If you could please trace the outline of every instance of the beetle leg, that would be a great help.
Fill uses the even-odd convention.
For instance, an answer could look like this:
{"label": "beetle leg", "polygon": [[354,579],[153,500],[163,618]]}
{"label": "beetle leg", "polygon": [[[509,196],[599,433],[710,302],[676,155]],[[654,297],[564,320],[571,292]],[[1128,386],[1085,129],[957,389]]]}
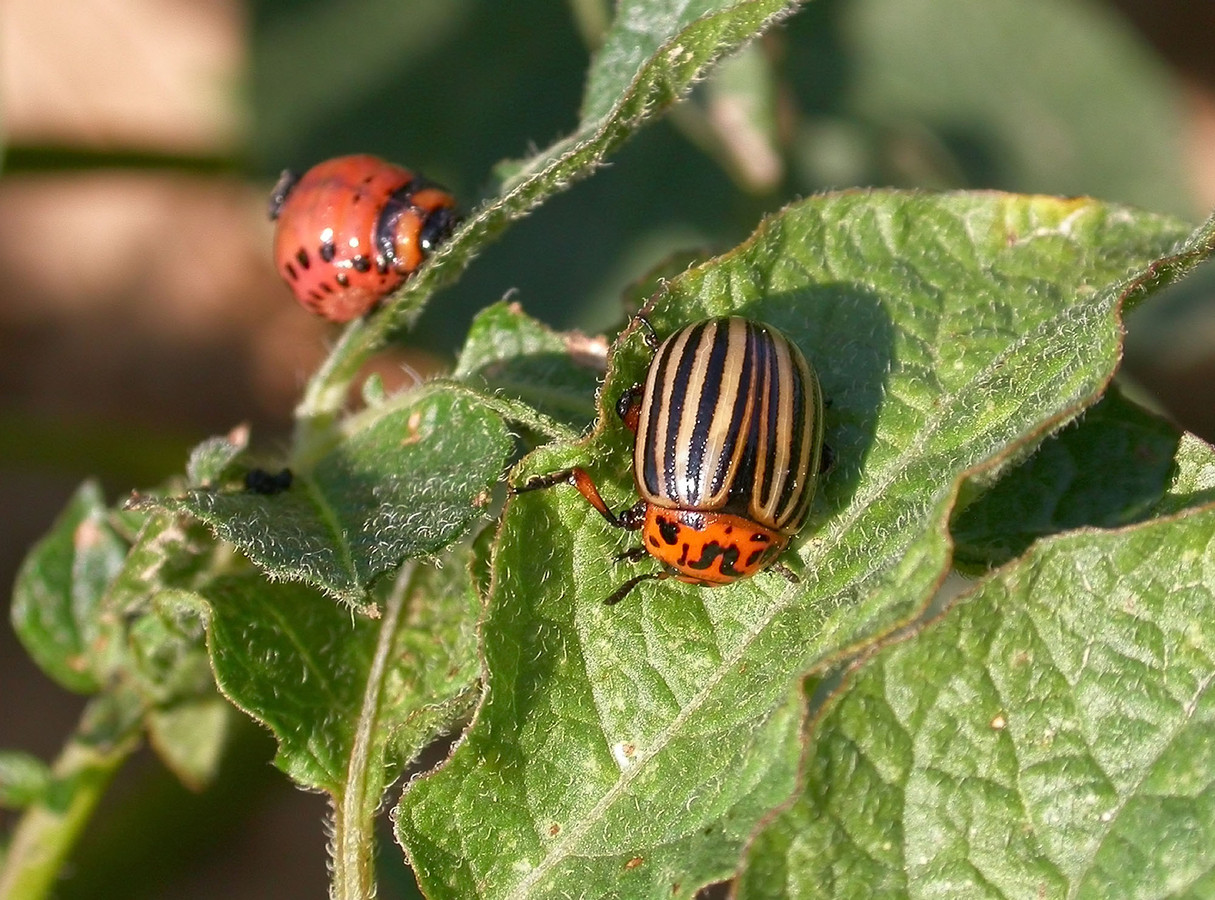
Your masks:
{"label": "beetle leg", "polygon": [[627,595],[635,586],[643,581],[650,580],[662,580],[670,577],[669,573],[662,571],[661,572],[647,573],[635,576],[625,582],[612,594],[603,601],[605,605],[614,605],[624,599]]}
{"label": "beetle leg", "polygon": [[639,545],[630,549],[617,554],[615,558],[616,562],[621,562],[625,561],[636,562],[646,558],[649,554],[644,546]]}
{"label": "beetle leg", "polygon": [[832,448],[828,445],[823,443],[820,454],[819,471],[819,475],[826,475],[833,469],[835,462],[835,454]]}
{"label": "beetle leg", "polygon": [[638,428],[642,396],[644,389],[643,384],[637,383],[622,393],[616,404],[616,413],[628,429],[636,434]]}
{"label": "beetle leg", "polygon": [[565,482],[576,488],[583,496],[602,516],[611,526],[633,530],[639,529],[644,521],[645,505],[640,503],[617,516],[606,504],[588,473],[580,466],[530,478],[521,486],[514,489],[513,493],[522,493],[551,487]]}
{"label": "beetle leg", "polygon": [[511,487],[510,493],[519,494],[551,487],[558,484],[573,483],[572,476],[574,469],[570,468],[557,471],[543,475],[530,476],[522,485]]}
{"label": "beetle leg", "polygon": [[788,581],[792,584],[796,584],[800,583],[800,578],[792,569],[780,562],[774,562],[769,567],[770,571],[778,572]]}

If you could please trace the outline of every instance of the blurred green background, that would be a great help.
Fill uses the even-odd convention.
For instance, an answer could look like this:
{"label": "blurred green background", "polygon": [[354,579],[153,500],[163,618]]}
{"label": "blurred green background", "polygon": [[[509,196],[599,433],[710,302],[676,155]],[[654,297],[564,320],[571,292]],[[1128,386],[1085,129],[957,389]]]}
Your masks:
{"label": "blurred green background", "polygon": [[[271,269],[264,197],[279,171],[347,152],[372,152],[427,173],[472,206],[491,188],[495,164],[539,149],[575,128],[586,66],[612,4],[596,0],[379,0],[193,3],[182,0],[6,0],[0,38],[4,165],[0,180],[0,504],[0,575],[10,584],[17,565],[80,479],[97,474],[114,497],[179,471],[193,442],[247,420],[263,450],[282,446],[297,393],[334,332],[296,307]],[[813,191],[862,185],[1088,194],[1198,221],[1215,205],[1215,5],[1172,0],[817,0],[698,87],[690,101],[639,134],[599,173],[536,211],[478,258],[458,285],[433,300],[409,346],[386,365],[429,373],[448,364],[476,310],[507,295],[553,326],[596,331],[622,322],[621,292],[676,250],[725,250],[749,234],[763,215]],[[224,789],[195,797],[173,786],[148,757],[123,777],[83,847],[64,897],[320,896],[324,881],[322,800],[294,792],[268,766],[270,742],[251,728],[238,741]],[[1210,268],[1130,319],[1129,374],[1191,430],[1215,437],[1215,281]],[[52,756],[80,708],[37,673],[6,628],[0,638],[0,743]],[[156,851],[123,863],[133,835]],[[406,896],[399,871],[381,895]]]}

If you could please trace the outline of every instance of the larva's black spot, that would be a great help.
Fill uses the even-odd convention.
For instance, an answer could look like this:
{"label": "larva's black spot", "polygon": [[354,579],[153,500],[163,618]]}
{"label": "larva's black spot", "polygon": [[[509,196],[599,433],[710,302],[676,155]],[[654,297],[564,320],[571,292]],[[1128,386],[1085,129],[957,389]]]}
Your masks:
{"label": "larva's black spot", "polygon": [[310,259],[308,253],[304,248],[300,248],[297,253],[295,258],[299,263],[302,269],[306,270],[310,268]]}
{"label": "larva's black spot", "polygon": [[323,262],[327,263],[331,263],[335,257],[336,253],[336,248],[333,242],[322,243],[319,249],[319,255]]}

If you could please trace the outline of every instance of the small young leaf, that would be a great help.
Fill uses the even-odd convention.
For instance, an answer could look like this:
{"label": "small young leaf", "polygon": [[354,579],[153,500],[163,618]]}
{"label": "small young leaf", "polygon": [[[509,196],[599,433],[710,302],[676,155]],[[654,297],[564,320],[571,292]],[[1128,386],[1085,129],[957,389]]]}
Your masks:
{"label": "small young leaf", "polygon": [[404,560],[434,553],[458,539],[481,514],[482,495],[499,479],[511,445],[504,421],[476,396],[435,385],[364,412],[350,421],[347,437],[308,472],[296,472],[290,488],[274,493],[196,490],[181,498],[156,501],[168,508],[196,515],[274,577],[302,580],[356,607],[367,604],[367,591],[378,577]]}
{"label": "small young leaf", "polygon": [[66,689],[82,693],[91,693],[101,689],[105,668],[102,658],[106,650],[99,608],[108,587],[123,565],[128,547],[108,522],[109,513],[97,484],[89,481],[82,485],[50,531],[26,556],[15,583],[12,616],[15,629],[28,653],[48,675]]}
{"label": "small young leaf", "polygon": [[158,756],[182,783],[195,790],[201,790],[213,780],[219,769],[234,711],[231,705],[212,691],[210,694],[172,704],[167,704],[150,710],[145,724],[150,742]]}
{"label": "small young leaf", "polygon": [[827,897],[982,896],[1110,897],[1191,896],[1215,868],[1215,830],[1210,811],[1215,792],[1215,711],[1211,691],[1215,641],[1215,508],[1207,508],[1115,532],[1081,531],[1044,540],[957,602],[944,618],[907,642],[878,653],[817,727],[801,796],[753,842],[738,894],[742,898],[810,894]]}
{"label": "small young leaf", "polygon": [[[16,584],[13,617],[18,632],[31,654],[52,677],[71,690],[103,694],[91,709],[113,711],[120,743],[132,740],[145,725],[164,761],[189,785],[202,786],[214,773],[224,728],[205,734],[197,725],[184,735],[180,716],[171,728],[165,727],[174,712],[216,700],[197,610],[156,603],[207,578],[215,546],[200,524],[190,525],[164,513],[117,511],[106,508],[95,484],[83,485],[51,532],[29,554]],[[219,721],[213,710],[208,722]]]}
{"label": "small young leaf", "polygon": [[524,402],[580,433],[590,424],[595,414],[594,396],[605,367],[606,343],[575,334],[561,334],[553,331],[509,303],[501,302],[482,310],[473,323],[452,376],[475,388],[495,391]]}
{"label": "small young leaf", "polygon": [[128,649],[123,676],[142,698],[148,710],[145,726],[152,746],[164,763],[186,785],[195,790],[205,787],[217,772],[230,723],[231,707],[218,697],[203,640],[203,617],[206,609],[199,596],[177,589],[157,588],[145,596],[135,615],[128,611],[127,645]]}
{"label": "small young leaf", "polygon": [[[429,897],[617,896],[689,897],[708,882],[728,877],[750,831],[792,786],[804,706],[797,688],[806,670],[884,635],[925,608],[950,567],[949,517],[964,479],[1017,458],[1100,396],[1118,362],[1122,305],[1210,254],[1211,229],[1187,237],[1185,225],[1088,201],[990,194],[933,196],[887,192],[852,192],[811,198],[768,220],[742,246],[671,281],[647,313],[659,336],[706,315],[736,314],[773,323],[801,347],[816,368],[829,400],[825,429],[836,458],[806,532],[785,559],[801,576],[796,587],[772,572],[713,591],[668,581],[644,583],[615,608],[602,603],[629,574],[655,570],[650,559],[628,566],[613,561],[637,539],[613,530],[570,488],[521,495],[507,504],[494,561],[490,604],[482,629],[489,684],[473,726],[443,768],[412,783],[398,809],[397,832]],[[585,445],[544,447],[526,460],[516,478],[577,464],[586,466],[615,510],[634,503],[627,429],[608,412]],[[626,332],[611,358],[601,402],[607,407],[644,373],[649,354],[637,329]]]}
{"label": "small young leaf", "polygon": [[23,808],[43,799],[51,785],[52,779],[50,768],[41,760],[27,753],[11,750],[0,750],[0,807],[15,809]]}
{"label": "small young leaf", "polygon": [[194,448],[191,452],[187,465],[186,472],[190,485],[200,487],[209,486],[220,479],[228,467],[248,446],[249,430],[246,425],[234,429],[227,435],[209,438]]}
{"label": "small young leaf", "polygon": [[1161,501],[1156,511],[1157,516],[1169,515],[1215,502],[1215,456],[1209,445],[1192,435],[1188,434],[1182,436],[1175,459],[1176,469],[1168,492]]}

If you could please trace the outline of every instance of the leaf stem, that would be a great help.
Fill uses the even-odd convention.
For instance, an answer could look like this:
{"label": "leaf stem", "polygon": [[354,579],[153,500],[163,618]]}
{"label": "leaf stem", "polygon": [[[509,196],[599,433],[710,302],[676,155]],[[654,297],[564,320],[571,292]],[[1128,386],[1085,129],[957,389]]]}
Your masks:
{"label": "leaf stem", "polygon": [[142,708],[133,696],[106,694],[93,699],[86,707],[76,731],[69,739],[52,766],[52,784],[45,797],[26,810],[19,820],[0,871],[0,900],[39,900],[50,895],[62,867],[115,773],[136,747],[142,718]]}
{"label": "leaf stem", "polygon": [[350,760],[342,794],[334,802],[334,829],[331,849],[333,860],[330,900],[363,900],[375,896],[374,864],[375,854],[374,815],[382,800],[384,789],[383,742],[376,739],[379,732],[384,678],[396,639],[399,624],[417,565],[411,560],[402,566],[385,604],[373,657],[353,738]]}
{"label": "leaf stem", "polygon": [[296,422],[292,463],[303,468],[323,451],[323,445],[333,429],[344,404],[352,381],[360,368],[375,348],[378,336],[369,328],[366,320],[359,320],[348,326],[319,369],[313,374],[295,411]]}

